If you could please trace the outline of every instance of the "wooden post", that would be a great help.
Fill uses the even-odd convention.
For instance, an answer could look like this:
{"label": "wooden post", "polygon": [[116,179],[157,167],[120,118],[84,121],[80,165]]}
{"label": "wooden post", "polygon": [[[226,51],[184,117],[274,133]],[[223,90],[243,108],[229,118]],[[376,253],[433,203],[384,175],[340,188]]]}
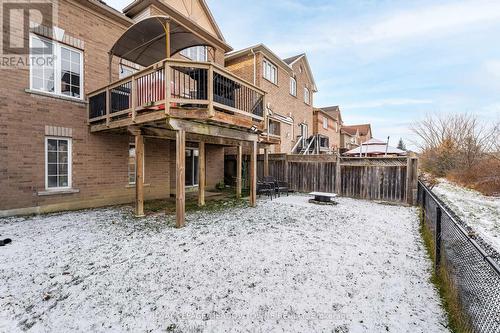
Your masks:
{"label": "wooden post", "polygon": [[205,205],[205,181],[206,177],[205,172],[206,172],[205,163],[205,142],[201,141],[199,144],[199,149],[198,170],[199,185],[198,194],[198,206],[201,206],[200,207]]}
{"label": "wooden post", "polygon": [[336,194],[340,196],[341,194],[341,159],[340,155],[337,155],[336,165],[335,182],[335,190]]}
{"label": "wooden post", "polygon": [[408,205],[412,205],[413,203],[413,174],[412,159],[411,157],[407,157],[406,176],[406,201]]}
{"label": "wooden post", "polygon": [[250,163],[250,205],[253,207],[257,206],[256,205],[256,201],[257,179],[257,141],[253,141],[252,145]]}
{"label": "wooden post", "polygon": [[136,80],[135,76],[132,76],[131,81],[132,79],[131,96],[131,104],[130,106],[131,110],[132,122],[135,123],[136,119],[136,115],[137,97],[137,87]]}
{"label": "wooden post", "polygon": [[172,80],[171,75],[171,69],[170,64],[167,59],[164,63],[164,68],[165,88],[164,96],[165,98],[165,111],[164,109],[165,114],[169,114],[170,112],[170,108],[171,90],[172,92],[171,84]]}
{"label": "wooden post", "polygon": [[213,90],[214,84],[213,85],[214,77],[214,68],[212,64],[210,64],[208,71],[208,80],[207,84],[208,100],[208,113],[209,117],[213,117],[215,114],[215,112],[213,104],[213,98],[214,94]]}
{"label": "wooden post", "polygon": [[144,216],[144,140],[142,135],[140,132],[135,134],[135,143],[136,165],[135,182],[136,192],[135,209],[135,213],[136,217],[140,217]]}
{"label": "wooden post", "polygon": [[441,231],[442,211],[439,205],[436,208],[436,215],[435,236],[435,269],[436,273],[438,272],[440,267],[441,261]]}
{"label": "wooden post", "polygon": [[166,21],[168,22],[165,22],[165,27],[166,49],[166,57],[167,59],[171,57],[171,50],[170,31],[170,22]]}
{"label": "wooden post", "polygon": [[236,196],[239,200],[240,199],[242,194],[242,149],[243,151],[241,144],[237,146],[237,157],[236,184]]}
{"label": "wooden post", "polygon": [[264,148],[264,164],[263,168],[264,168],[263,172],[264,176],[265,177],[269,176],[269,161],[268,148]]}
{"label": "wooden post", "polygon": [[185,222],[185,131],[181,129],[176,132],[176,227],[180,228],[184,226]]}

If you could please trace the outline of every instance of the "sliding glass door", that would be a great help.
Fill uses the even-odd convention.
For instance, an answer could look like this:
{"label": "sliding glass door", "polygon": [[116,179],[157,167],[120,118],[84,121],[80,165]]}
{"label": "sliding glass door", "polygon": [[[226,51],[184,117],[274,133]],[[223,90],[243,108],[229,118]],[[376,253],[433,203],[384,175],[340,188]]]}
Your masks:
{"label": "sliding glass door", "polygon": [[198,185],[198,178],[199,180],[198,174],[199,152],[197,148],[188,148],[185,152],[185,167],[186,171],[185,178],[185,186],[194,186]]}

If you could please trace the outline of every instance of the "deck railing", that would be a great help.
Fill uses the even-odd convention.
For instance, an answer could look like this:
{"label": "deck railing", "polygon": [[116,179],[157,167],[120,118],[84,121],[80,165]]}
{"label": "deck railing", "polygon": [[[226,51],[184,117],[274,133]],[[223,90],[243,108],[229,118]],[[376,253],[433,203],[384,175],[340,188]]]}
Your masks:
{"label": "deck railing", "polygon": [[153,111],[164,111],[166,115],[173,109],[205,109],[209,117],[218,112],[222,112],[244,118],[251,119],[253,123],[264,123],[265,92],[239,78],[218,65],[211,63],[167,59],[132,75],[122,79],[89,94],[88,115],[90,124],[102,123],[104,122],[108,125],[114,121],[129,118],[133,121],[142,114]]}

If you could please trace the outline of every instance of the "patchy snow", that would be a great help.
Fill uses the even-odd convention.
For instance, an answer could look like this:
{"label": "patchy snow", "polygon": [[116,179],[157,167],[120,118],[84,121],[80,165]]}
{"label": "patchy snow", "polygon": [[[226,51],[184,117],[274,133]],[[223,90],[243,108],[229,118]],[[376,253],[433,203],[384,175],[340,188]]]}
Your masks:
{"label": "patchy snow", "polygon": [[236,207],[216,212],[204,211],[188,214],[186,228],[174,229],[172,217],[156,216],[135,220],[128,208],[109,208],[25,218],[0,219],[0,235],[13,238],[13,243],[0,249],[0,331],[28,330],[33,332],[108,331],[261,332],[448,332],[437,292],[429,280],[431,265],[419,236],[417,214],[414,208],[390,206],[340,197],[336,206],[310,205],[306,196],[290,196],[271,201],[259,199],[258,208]]}
{"label": "patchy snow", "polygon": [[431,190],[435,193],[469,226],[475,230],[483,239],[496,249],[497,252],[500,252],[500,197],[494,197],[484,196],[479,192],[459,186],[444,179],[440,179],[439,183]]}

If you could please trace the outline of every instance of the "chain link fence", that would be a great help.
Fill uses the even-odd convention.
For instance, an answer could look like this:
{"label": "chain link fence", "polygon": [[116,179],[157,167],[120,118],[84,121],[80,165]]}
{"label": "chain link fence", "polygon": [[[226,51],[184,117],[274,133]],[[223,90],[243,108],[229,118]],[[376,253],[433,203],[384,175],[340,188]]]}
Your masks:
{"label": "chain link fence", "polygon": [[471,228],[455,214],[424,184],[418,181],[418,203],[422,210],[425,225],[434,237],[435,260],[436,272],[445,272],[446,278],[457,295],[462,310],[465,316],[470,332],[489,332],[500,333],[500,256],[498,252],[473,233]]}

